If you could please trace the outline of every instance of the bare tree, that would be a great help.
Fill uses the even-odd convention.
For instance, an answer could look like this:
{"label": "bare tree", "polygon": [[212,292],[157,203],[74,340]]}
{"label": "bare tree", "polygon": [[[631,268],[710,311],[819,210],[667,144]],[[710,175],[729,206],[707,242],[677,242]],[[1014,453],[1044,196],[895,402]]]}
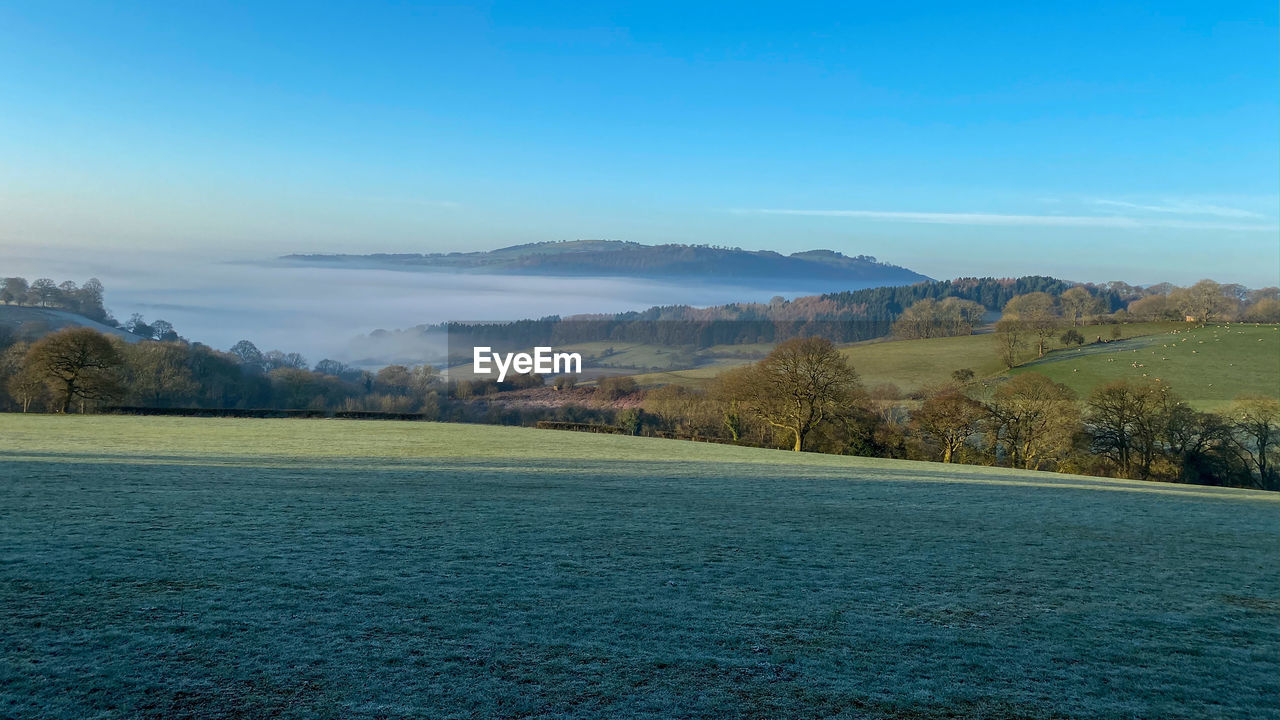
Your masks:
{"label": "bare tree", "polygon": [[263,353],[251,342],[247,340],[241,340],[232,347],[229,352],[238,359],[242,366],[252,369],[260,370],[264,369],[265,363],[265,359]]}
{"label": "bare tree", "polygon": [[793,451],[804,450],[806,438],[815,427],[838,414],[852,403],[860,386],[857,374],[831,342],[819,337],[792,339],[781,344],[758,364],[725,379],[732,386],[729,393],[742,407],[773,427],[789,433],[793,439]]}
{"label": "bare tree", "polygon": [[1087,427],[1092,451],[1113,461],[1124,476],[1145,479],[1150,477],[1152,465],[1159,451],[1160,413],[1168,388],[1155,383],[1140,383],[1127,380],[1120,380],[1095,388],[1087,400]]}
{"label": "bare tree", "polygon": [[44,397],[47,391],[44,379],[37,375],[32,368],[23,367],[10,377],[7,383],[7,388],[10,394],[19,404],[23,413],[28,412],[33,404]]}
{"label": "bare tree", "polygon": [[119,353],[107,337],[90,328],[75,327],[48,335],[32,345],[25,362],[37,376],[43,379],[53,393],[60,413],[66,413],[74,400],[90,401],[111,399],[121,394],[118,374],[122,361]]}
{"label": "bare tree", "polygon": [[930,397],[911,416],[912,424],[928,439],[937,445],[941,451],[942,462],[949,463],[975,433],[984,415],[983,405],[952,389]]}
{"label": "bare tree", "polygon": [[980,321],[985,311],[984,307],[978,303],[953,297],[938,301],[928,298],[917,301],[903,311],[893,325],[893,335],[903,339],[914,339],[968,335]]}
{"label": "bare tree", "polygon": [[41,307],[45,307],[55,302],[58,295],[58,290],[56,282],[49,278],[41,278],[34,281],[30,287],[30,292],[34,299]]}
{"label": "bare tree", "polygon": [[1102,304],[1100,300],[1092,295],[1088,290],[1081,286],[1076,286],[1067,290],[1060,296],[1059,301],[1064,319],[1074,326],[1078,324],[1084,324],[1087,318],[1102,312]]}
{"label": "bare tree", "polygon": [[1193,318],[1196,322],[1209,323],[1230,318],[1238,308],[1239,303],[1237,299],[1228,296],[1228,292],[1223,285],[1205,278],[1188,288],[1176,290],[1170,294],[1170,302],[1174,305],[1187,317]]}
{"label": "bare tree", "polygon": [[5,379],[6,387],[11,397],[17,401],[24,413],[29,411],[32,405],[44,395],[46,391],[44,380],[36,374],[25,360],[31,344],[24,341],[19,341],[10,346],[0,354],[0,376]]}
{"label": "bare tree", "polygon": [[1038,339],[1037,349],[1039,357],[1044,357],[1046,341],[1056,333],[1062,323],[1052,296],[1043,292],[1036,292],[1012,297],[1004,307],[1003,318],[1020,321],[1026,329]]}
{"label": "bare tree", "polygon": [[0,288],[0,300],[6,304],[22,304],[26,299],[29,289],[28,283],[26,279],[22,277],[9,277],[4,279],[3,285]]}
{"label": "bare tree", "polygon": [[1079,428],[1079,411],[1074,391],[1038,373],[1028,372],[1016,376],[998,386],[987,405],[988,427],[993,447],[1011,466],[1032,469],[1051,467],[1069,452]]}
{"label": "bare tree", "polygon": [[1026,345],[1026,336],[1028,331],[1025,323],[1021,320],[1009,318],[1000,320],[996,325],[994,337],[996,342],[997,351],[1003,363],[1009,368],[1013,368],[1018,364],[1022,351]]}
{"label": "bare tree", "polygon": [[1280,444],[1280,402],[1276,398],[1258,395],[1244,395],[1236,399],[1231,412],[1234,427],[1242,453],[1250,464],[1252,469],[1257,471],[1259,486],[1264,489],[1279,489],[1280,484],[1277,480],[1275,460]]}
{"label": "bare tree", "polygon": [[175,341],[180,339],[173,325],[166,320],[158,319],[150,325],[152,338],[161,341]]}
{"label": "bare tree", "polygon": [[188,364],[188,354],[184,345],[170,342],[141,342],[133,345],[123,344],[122,353],[125,360],[125,376],[129,402],[152,407],[164,407],[183,403],[196,395],[199,387]]}

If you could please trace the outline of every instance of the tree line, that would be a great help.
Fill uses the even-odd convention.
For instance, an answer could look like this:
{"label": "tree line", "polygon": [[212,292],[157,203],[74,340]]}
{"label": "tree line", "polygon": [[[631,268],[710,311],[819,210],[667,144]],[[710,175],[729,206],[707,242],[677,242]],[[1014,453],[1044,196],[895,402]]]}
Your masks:
{"label": "tree line", "polygon": [[33,342],[22,340],[0,343],[0,400],[17,411],[90,412],[109,407],[240,409],[296,409],[415,413],[432,412],[440,390],[437,371],[429,365],[408,366],[392,365],[371,373],[326,358],[310,368],[302,355],[274,350],[263,352],[245,340],[226,352],[180,339],[127,341],[86,327],[72,327],[48,334]]}
{"label": "tree line", "polygon": [[[549,420],[612,425],[628,432],[839,454],[968,463],[1140,479],[1279,489],[1280,404],[1272,397],[1242,396],[1224,414],[1195,411],[1167,383],[1123,380],[1097,387],[1085,398],[1042,375],[1029,371],[989,386],[958,370],[952,383],[910,399],[893,387],[867,388],[837,347],[824,337],[797,338],[781,343],[760,362],[722,373],[705,389],[669,385],[644,392],[629,378],[604,378],[594,390],[595,406],[516,411],[487,405],[482,399],[501,390],[542,386],[543,378],[521,376],[505,388],[467,385],[450,393],[431,366],[388,366],[374,373],[325,359],[309,370],[299,354],[260,350],[245,340],[226,353],[183,341],[145,341],[131,344],[88,328],[67,328],[32,343],[16,342],[0,353],[0,371],[9,403],[21,411],[86,412],[113,406],[160,408],[268,408],[395,413],[430,419],[526,424]],[[639,408],[614,409],[609,403],[628,396],[640,398]],[[557,378],[558,389],[573,389],[572,378]]]}
{"label": "tree line", "polygon": [[[1030,335],[1041,348],[1059,324],[1084,324],[1084,320],[1107,317],[1114,321],[1178,319],[1190,314],[1208,321],[1240,318],[1259,323],[1278,314],[1274,288],[1255,290],[1205,281],[1186,289],[1165,283],[1144,288],[1123,283],[1080,284],[1042,276],[1015,278],[964,278],[801,297],[790,300],[777,296],[767,303],[733,303],[703,308],[677,305],[606,315],[555,316],[504,323],[425,325],[414,330],[421,333],[446,335],[459,348],[478,344],[523,347],[603,341],[660,345],[698,350],[720,345],[771,343],[817,335],[841,344],[895,335],[904,339],[968,334],[981,324],[984,313],[1023,314],[1032,327],[1007,322],[1005,328],[1022,331],[1010,341],[1017,347]],[[1012,308],[1008,305],[1015,297],[1024,299]],[[1042,322],[1046,313],[1053,316],[1052,322]]]}
{"label": "tree line", "polygon": [[[118,328],[142,338],[171,341],[181,339],[172,324],[161,318],[149,323],[141,314],[135,313],[124,323],[119,322],[104,305],[105,287],[97,278],[91,278],[80,287],[73,281],[56,282],[49,278],[40,278],[29,283],[24,277],[16,276],[0,279],[0,304],[55,309],[73,313],[110,327]],[[46,330],[36,323],[22,333],[33,340]],[[12,331],[0,332],[7,342],[12,342]]]}
{"label": "tree line", "polygon": [[815,452],[988,465],[1138,479],[1280,490],[1276,464],[1280,434],[1280,403],[1273,397],[1245,394],[1224,413],[1197,412],[1165,382],[1122,380],[1102,385],[1082,399],[1067,386],[1030,371],[990,385],[972,382],[973,372],[957,371],[952,382],[908,399],[894,387],[864,388],[855,369],[829,340],[809,337],[783,343],[761,362],[721,374],[706,389],[670,385],[647,392],[643,402],[646,419],[640,423],[651,433]]}
{"label": "tree line", "polygon": [[105,287],[97,278],[91,278],[81,286],[70,280],[59,283],[49,278],[41,278],[29,283],[26,278],[17,276],[0,279],[0,304],[39,307],[65,310],[108,325],[116,326],[116,322],[104,306]]}
{"label": "tree line", "polygon": [[[1033,292],[1012,297],[1004,306],[1001,318],[994,327],[1001,359],[1008,368],[1015,367],[1027,347],[1034,347],[1037,357],[1043,357],[1055,337],[1064,345],[1082,344],[1087,340],[1076,327],[1096,322],[1113,323],[1113,333],[1106,340],[1118,337],[1118,324],[1133,321],[1182,321],[1204,323],[1240,321],[1254,323],[1280,323],[1280,289],[1273,287],[1251,290],[1238,285],[1225,285],[1206,279],[1186,288],[1163,284],[1158,292],[1144,295],[1109,313],[1105,303],[1082,286],[1070,288],[1056,297],[1046,292]],[[1104,342],[1099,334],[1093,342]]]}
{"label": "tree line", "polygon": [[[0,403],[19,411],[88,412],[109,407],[302,410],[386,413],[445,420],[530,424],[545,420],[610,425],[629,432],[831,453],[972,463],[1148,479],[1280,489],[1276,478],[1277,408],[1274,397],[1243,396],[1225,413],[1193,410],[1167,383],[1122,381],[1099,386],[1085,398],[1037,373],[1023,373],[993,384],[977,383],[971,370],[956,369],[952,384],[907,398],[893,386],[866,388],[829,338],[815,335],[783,339],[764,360],[720,374],[707,388],[664,387],[641,391],[629,377],[599,380],[586,406],[525,409],[488,402],[505,391],[541,387],[544,378],[520,375],[503,384],[479,381],[445,384],[431,365],[394,365],[372,372],[326,358],[312,366],[300,354],[259,348],[245,340],[224,352],[182,338],[166,323],[133,316],[127,326],[144,340],[133,343],[86,328],[69,328],[34,340],[0,337]],[[1277,288],[1250,290],[1205,280],[1185,288],[1166,285],[1112,309],[1107,294],[1086,286],[1058,287],[1047,281],[952,283],[988,303],[1005,296],[995,344],[1011,368],[1030,347],[1042,355],[1054,339],[1066,345],[1086,342],[1079,329],[1088,323],[1157,319],[1280,321]],[[891,329],[903,338],[970,334],[989,306],[978,301],[951,295],[916,299],[894,318]],[[554,318],[519,323],[533,335],[575,327]],[[574,391],[575,378],[558,377],[556,389]],[[75,289],[101,296],[100,282]],[[639,401],[626,408],[611,405],[625,396]],[[1009,287],[1030,290],[1020,294],[993,290]],[[484,327],[496,338],[502,325]],[[1122,297],[1135,289],[1110,289]],[[769,303],[775,313],[787,302]]]}

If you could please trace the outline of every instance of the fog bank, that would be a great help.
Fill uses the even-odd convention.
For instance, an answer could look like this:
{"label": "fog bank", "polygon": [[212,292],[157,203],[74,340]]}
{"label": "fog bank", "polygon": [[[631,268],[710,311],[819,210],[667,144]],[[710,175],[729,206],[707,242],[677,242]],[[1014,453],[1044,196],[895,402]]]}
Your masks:
{"label": "fog bank", "polygon": [[142,255],[42,250],[17,251],[0,258],[0,274],[82,282],[97,276],[106,286],[106,305],[122,323],[133,313],[140,313],[149,321],[163,319],[172,322],[182,336],[223,350],[246,338],[262,348],[301,352],[313,363],[324,358],[352,361],[360,352],[351,345],[352,338],[379,329],[393,330],[454,320],[465,321],[509,320],[584,313],[611,313],[672,304],[709,305],[731,302],[766,301],[776,294],[790,297],[817,292],[819,288],[772,288],[589,277],[543,277],[307,267],[247,259],[232,260],[152,253]]}

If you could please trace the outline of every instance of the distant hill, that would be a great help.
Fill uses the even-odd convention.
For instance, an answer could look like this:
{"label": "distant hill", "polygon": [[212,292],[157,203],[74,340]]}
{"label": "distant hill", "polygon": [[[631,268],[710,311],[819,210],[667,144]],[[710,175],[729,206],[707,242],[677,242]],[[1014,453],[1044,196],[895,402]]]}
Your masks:
{"label": "distant hill", "polygon": [[0,332],[7,332],[17,339],[33,340],[66,327],[89,327],[102,333],[119,337],[129,342],[139,342],[142,338],[125,331],[65,310],[27,306],[0,305]]}
{"label": "distant hill", "polygon": [[925,275],[863,255],[851,257],[829,250],[813,250],[785,255],[771,251],[757,251],[697,245],[652,245],[610,240],[578,240],[519,245],[491,251],[438,254],[293,254],[281,259],[291,262],[358,267],[394,267],[408,269],[560,276],[613,276],[650,279],[677,278],[726,283],[843,283],[858,287],[911,284],[931,280]]}

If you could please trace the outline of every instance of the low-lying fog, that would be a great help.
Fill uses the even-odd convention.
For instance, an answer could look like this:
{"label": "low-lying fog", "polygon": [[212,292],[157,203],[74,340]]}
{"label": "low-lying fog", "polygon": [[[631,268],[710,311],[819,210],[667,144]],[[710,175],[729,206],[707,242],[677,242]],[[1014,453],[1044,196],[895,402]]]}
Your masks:
{"label": "low-lying fog", "polygon": [[139,312],[149,321],[163,319],[171,322],[182,336],[223,350],[246,338],[261,348],[300,352],[313,363],[326,357],[350,362],[362,356],[353,339],[377,329],[393,330],[448,321],[490,321],[643,309],[656,305],[686,304],[707,305],[741,301],[766,301],[777,294],[790,297],[817,292],[824,288],[769,288],[605,278],[509,276],[387,270],[298,267],[271,261],[192,260],[188,257],[164,257],[153,254],[70,257],[66,251],[44,253],[36,251],[0,259],[0,275],[82,282],[97,276],[106,286],[106,305],[121,322]]}

